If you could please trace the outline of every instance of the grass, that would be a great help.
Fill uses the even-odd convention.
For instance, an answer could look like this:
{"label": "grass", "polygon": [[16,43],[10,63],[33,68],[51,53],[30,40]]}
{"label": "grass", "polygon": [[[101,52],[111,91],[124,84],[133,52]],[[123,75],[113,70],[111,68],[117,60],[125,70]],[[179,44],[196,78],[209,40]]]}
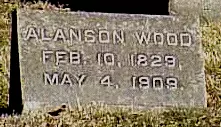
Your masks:
{"label": "grass", "polygon": [[[208,108],[202,109],[197,108],[191,109],[177,108],[169,109],[162,111],[157,110],[139,111],[134,111],[130,109],[118,108],[111,108],[104,105],[98,104],[93,104],[81,107],[70,107],[59,116],[57,117],[53,117],[46,113],[41,111],[26,112],[19,116],[10,116],[0,117],[0,126],[32,127],[37,126],[48,127],[52,127],[56,126],[61,127],[70,127],[68,126],[77,127],[86,127],[90,126],[97,127],[136,127],[156,127],[160,126],[165,127],[175,127],[179,126],[184,127],[221,127],[221,23],[209,23],[207,27],[202,27],[202,41],[204,50],[205,60],[207,96],[207,102]],[[0,3],[0,93],[0,97],[1,101],[0,104],[0,108],[7,107],[8,96],[9,58],[9,51],[10,43],[9,45],[10,36],[9,38],[10,13],[13,9],[18,7],[18,3],[8,3],[6,4]],[[48,3],[38,2],[40,3],[24,5],[27,7],[35,9],[51,9],[62,10],[53,6]]]}
{"label": "grass", "polygon": [[6,108],[8,103],[8,97],[9,75],[9,71],[10,61],[9,63],[10,55],[10,48],[9,44],[10,36],[9,38],[10,32],[9,34],[10,17],[10,13],[13,8],[14,8],[13,5],[9,4],[6,4],[0,3],[0,94],[0,100],[1,100],[0,104],[0,108]]}
{"label": "grass", "polygon": [[120,108],[109,108],[101,105],[95,104],[97,105],[91,105],[85,106],[80,110],[76,107],[71,109],[64,112],[58,117],[53,117],[46,113],[39,111],[25,113],[20,116],[11,116],[4,118],[0,119],[4,125],[23,126],[27,125],[32,126],[48,126],[52,127],[56,126],[63,127],[70,127],[68,126],[77,127],[156,127],[160,126],[165,127],[178,127],[176,126],[185,127],[219,127],[221,123],[220,122],[221,119],[220,112],[215,113],[208,109],[170,109],[163,111],[152,110],[154,111],[139,111],[133,112],[132,110]]}
{"label": "grass", "polygon": [[208,27],[203,27],[202,30],[202,37],[204,50],[205,56],[205,62],[206,78],[207,92],[208,100],[207,98],[208,103],[208,107],[215,108],[213,109],[220,108],[221,106],[221,28],[220,23],[210,23]]}

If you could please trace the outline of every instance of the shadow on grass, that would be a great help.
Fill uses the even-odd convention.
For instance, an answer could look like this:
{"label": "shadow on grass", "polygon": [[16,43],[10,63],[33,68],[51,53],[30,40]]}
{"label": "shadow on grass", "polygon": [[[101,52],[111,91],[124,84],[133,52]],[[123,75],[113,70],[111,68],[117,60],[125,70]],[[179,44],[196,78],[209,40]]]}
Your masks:
{"label": "shadow on grass", "polygon": [[7,114],[9,114],[8,108],[0,108],[0,116]]}

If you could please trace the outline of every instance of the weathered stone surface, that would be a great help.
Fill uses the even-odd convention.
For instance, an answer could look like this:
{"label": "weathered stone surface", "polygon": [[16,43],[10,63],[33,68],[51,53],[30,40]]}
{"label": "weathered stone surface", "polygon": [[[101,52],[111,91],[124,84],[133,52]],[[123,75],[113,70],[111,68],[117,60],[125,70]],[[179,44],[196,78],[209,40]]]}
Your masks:
{"label": "weathered stone surface", "polygon": [[81,103],[86,104],[92,101],[99,101],[104,102],[110,105],[127,105],[142,106],[146,108],[154,107],[177,106],[188,106],[206,107],[204,72],[203,66],[204,62],[202,55],[199,26],[199,21],[196,19],[184,19],[171,16],[157,16],[137,15],[115,14],[76,12],[67,13],[59,12],[22,9],[18,11],[18,35],[20,59],[21,79],[24,86],[23,91],[23,96],[25,109],[35,109],[47,106],[55,106],[68,102],[72,104],[76,104],[78,99]]}
{"label": "weathered stone surface", "polygon": [[210,20],[215,21],[220,21],[221,19],[221,1],[219,0],[203,0],[203,13],[202,15]]}
{"label": "weathered stone surface", "polygon": [[172,14],[177,15],[175,14],[182,15],[193,15],[200,14],[202,10],[202,3],[201,1],[203,0],[188,0],[190,1],[184,0],[170,0],[169,3],[169,10],[170,14]]}
{"label": "weathered stone surface", "polygon": [[170,14],[175,15],[193,16],[201,16],[203,20],[205,19],[213,21],[220,21],[221,17],[221,1],[219,0],[188,0],[190,1],[184,0],[170,0],[169,6],[169,10]]}

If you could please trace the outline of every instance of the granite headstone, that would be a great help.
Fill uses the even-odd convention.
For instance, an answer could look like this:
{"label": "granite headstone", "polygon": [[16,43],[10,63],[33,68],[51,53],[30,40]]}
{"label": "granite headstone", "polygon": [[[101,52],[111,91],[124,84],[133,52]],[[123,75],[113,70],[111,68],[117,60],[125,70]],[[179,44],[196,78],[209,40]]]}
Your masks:
{"label": "granite headstone", "polygon": [[203,20],[205,19],[211,21],[220,21],[221,19],[221,0],[188,0],[190,1],[184,0],[170,0],[169,5],[169,11],[171,15],[176,15],[193,16],[197,16],[197,15],[201,16]]}
{"label": "granite headstone", "polygon": [[68,102],[74,106],[79,100],[81,104],[87,104],[93,101],[98,102],[103,102],[109,105],[130,106],[149,108],[156,107],[181,106],[206,107],[203,51],[202,51],[199,27],[199,20],[194,18],[188,19],[183,19],[182,17],[126,14],[117,14],[78,12],[61,12],[37,10],[18,9],[18,37],[23,98],[25,109],[36,109],[44,107],[56,106]]}

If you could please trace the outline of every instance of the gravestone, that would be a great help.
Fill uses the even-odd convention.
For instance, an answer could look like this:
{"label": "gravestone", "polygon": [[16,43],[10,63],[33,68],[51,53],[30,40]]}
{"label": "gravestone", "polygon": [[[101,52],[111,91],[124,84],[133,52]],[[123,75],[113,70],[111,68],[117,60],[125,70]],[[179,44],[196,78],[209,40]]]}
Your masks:
{"label": "gravestone", "polygon": [[197,18],[185,19],[172,16],[156,16],[125,14],[92,13],[82,12],[61,12],[37,10],[19,9],[17,14],[18,18],[18,38],[20,61],[20,65],[22,88],[24,105],[24,109],[36,109],[44,107],[56,106],[68,102],[75,105],[79,100],[81,104],[87,104],[93,101],[98,102],[103,102],[109,105],[142,107],[147,108],[172,106],[197,107],[206,107],[204,72],[203,67],[204,63],[200,37],[199,22]]}
{"label": "gravestone", "polygon": [[221,19],[221,0],[188,0],[190,1],[184,0],[170,0],[169,5],[169,10],[170,14],[175,15],[193,16],[199,15],[201,16],[203,20],[215,21],[220,21]]}

